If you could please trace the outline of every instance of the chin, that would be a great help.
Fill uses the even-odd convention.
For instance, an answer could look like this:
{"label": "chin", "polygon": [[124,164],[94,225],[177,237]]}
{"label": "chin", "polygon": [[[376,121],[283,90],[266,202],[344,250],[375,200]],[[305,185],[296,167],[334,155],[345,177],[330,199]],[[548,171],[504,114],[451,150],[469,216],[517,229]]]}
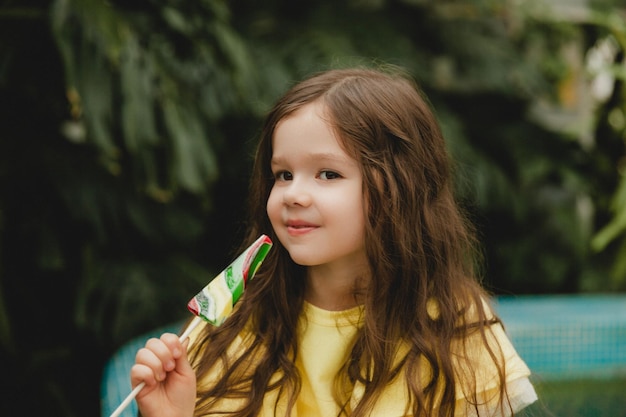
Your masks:
{"label": "chin", "polygon": [[313,266],[317,264],[316,262],[313,262],[305,257],[297,257],[291,256],[292,261],[296,264],[300,266],[306,267]]}
{"label": "chin", "polygon": [[318,264],[317,260],[306,254],[302,254],[292,251],[288,251],[292,261],[298,265],[303,266],[313,266]]}

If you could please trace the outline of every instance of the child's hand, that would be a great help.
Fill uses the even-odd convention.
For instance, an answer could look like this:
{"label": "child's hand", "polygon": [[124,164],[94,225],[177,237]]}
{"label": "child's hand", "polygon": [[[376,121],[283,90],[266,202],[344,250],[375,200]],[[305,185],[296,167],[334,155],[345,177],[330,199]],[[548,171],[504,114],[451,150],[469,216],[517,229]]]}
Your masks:
{"label": "child's hand", "polygon": [[131,368],[131,383],[133,388],[143,381],[146,385],[135,398],[143,417],[192,417],[194,412],[196,395],[196,379],[195,374],[188,361],[186,352],[188,340],[181,344],[177,335],[165,333],[159,339],[153,338],[147,341],[146,346],[137,352],[135,365]]}

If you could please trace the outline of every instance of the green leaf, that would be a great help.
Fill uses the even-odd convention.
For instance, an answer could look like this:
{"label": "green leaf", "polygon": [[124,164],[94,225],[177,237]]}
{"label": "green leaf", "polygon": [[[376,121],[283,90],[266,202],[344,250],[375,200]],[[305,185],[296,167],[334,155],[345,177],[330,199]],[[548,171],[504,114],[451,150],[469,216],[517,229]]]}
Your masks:
{"label": "green leaf", "polygon": [[155,86],[157,82],[152,57],[140,47],[135,36],[127,36],[120,55],[120,87],[122,95],[121,122],[125,145],[132,154],[137,153],[140,149],[155,145],[159,142],[154,114],[155,108]]}
{"label": "green leaf", "polygon": [[614,214],[613,219],[605,226],[596,233],[591,242],[591,247],[598,252],[603,250],[614,240],[621,236],[626,236],[626,176],[623,176],[612,199],[611,205],[611,209]]}
{"label": "green leaf", "polygon": [[204,190],[217,176],[217,162],[212,150],[208,144],[199,114],[188,107],[184,107],[166,98],[163,103],[164,118],[168,133],[171,137],[172,155],[172,168],[176,181],[185,189],[193,193],[201,194]]}

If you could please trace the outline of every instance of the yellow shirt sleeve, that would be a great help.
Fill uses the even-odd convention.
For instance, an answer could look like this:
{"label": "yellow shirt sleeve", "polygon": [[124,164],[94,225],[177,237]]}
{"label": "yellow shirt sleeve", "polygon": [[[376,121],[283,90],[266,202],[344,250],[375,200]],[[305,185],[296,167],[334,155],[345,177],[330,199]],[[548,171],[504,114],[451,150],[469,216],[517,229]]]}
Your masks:
{"label": "yellow shirt sleeve", "polygon": [[[456,370],[458,379],[456,396],[457,400],[455,415],[459,417],[464,416],[507,416],[525,407],[537,399],[535,392],[529,381],[530,371],[526,364],[518,355],[499,322],[485,329],[485,335],[486,341],[493,351],[498,364],[504,367],[507,396],[502,407],[498,407],[500,379],[496,364],[486,348],[482,338],[479,332],[472,334],[466,342],[465,351],[457,354]],[[474,392],[476,397],[474,402]]]}

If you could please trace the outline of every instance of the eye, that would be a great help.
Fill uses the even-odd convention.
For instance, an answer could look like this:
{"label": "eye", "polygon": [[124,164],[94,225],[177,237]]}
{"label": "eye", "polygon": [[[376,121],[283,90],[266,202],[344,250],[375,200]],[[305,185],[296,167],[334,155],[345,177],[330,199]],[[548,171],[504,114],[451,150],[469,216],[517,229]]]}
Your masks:
{"label": "eye", "polygon": [[319,175],[319,178],[323,180],[329,180],[341,178],[341,175],[338,173],[333,171],[327,170],[323,170],[325,171],[321,171]]}
{"label": "eye", "polygon": [[287,171],[279,171],[274,174],[275,181],[289,181],[293,179],[293,174]]}

